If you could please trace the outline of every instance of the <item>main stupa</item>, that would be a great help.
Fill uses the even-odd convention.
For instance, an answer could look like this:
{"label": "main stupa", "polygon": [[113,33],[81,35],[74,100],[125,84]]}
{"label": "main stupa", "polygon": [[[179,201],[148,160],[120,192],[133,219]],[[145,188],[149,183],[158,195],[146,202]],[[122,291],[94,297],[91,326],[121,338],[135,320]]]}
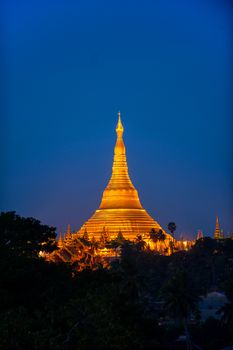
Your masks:
{"label": "main stupa", "polygon": [[134,240],[138,234],[143,236],[148,235],[152,228],[157,231],[162,230],[169,240],[170,235],[166,234],[157,221],[152,218],[142,206],[139,199],[138,193],[129,176],[126,155],[126,151],[123,139],[123,135],[124,129],[121,121],[120,112],[118,112],[118,123],[116,129],[117,138],[114,153],[114,157],[112,169],[112,174],[107,186],[104,191],[101,202],[99,207],[91,217],[81,228],[78,232],[80,235],[87,231],[89,237],[99,238],[104,229],[111,239],[115,239],[120,230],[126,240]]}

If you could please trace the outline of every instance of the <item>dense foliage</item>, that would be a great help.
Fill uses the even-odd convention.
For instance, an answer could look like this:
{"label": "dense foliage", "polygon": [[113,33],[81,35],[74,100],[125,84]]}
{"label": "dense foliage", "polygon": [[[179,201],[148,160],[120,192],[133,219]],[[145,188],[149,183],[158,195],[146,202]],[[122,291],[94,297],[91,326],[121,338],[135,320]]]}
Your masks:
{"label": "dense foliage", "polygon": [[[178,321],[183,318],[188,319],[191,312],[195,313],[198,297],[213,289],[225,290],[229,301],[222,321],[210,319],[203,323],[188,324],[191,340],[204,350],[218,350],[233,343],[232,331],[233,289],[232,281],[233,271],[233,241],[229,239],[218,241],[207,238],[198,241],[191,251],[174,253],[170,256],[157,255],[150,251],[143,250],[140,237],[135,245],[124,243],[122,249],[122,259],[113,261],[111,269],[86,270],[76,274],[68,265],[48,263],[37,256],[42,244],[48,249],[54,249],[55,229],[41,224],[35,219],[22,218],[12,212],[0,214],[0,281],[0,349],[12,350],[69,349],[83,350],[90,349],[110,350],[127,349],[186,349],[186,344],[177,342],[178,335],[184,334],[183,324]],[[122,240],[121,233],[117,240]]]}
{"label": "dense foliage", "polygon": [[0,254],[9,253],[18,256],[33,257],[37,257],[39,251],[43,249],[45,251],[52,251],[54,248],[54,241],[56,237],[55,227],[50,227],[46,225],[42,225],[39,220],[32,218],[27,218],[21,217],[13,211],[12,212],[0,213]]}

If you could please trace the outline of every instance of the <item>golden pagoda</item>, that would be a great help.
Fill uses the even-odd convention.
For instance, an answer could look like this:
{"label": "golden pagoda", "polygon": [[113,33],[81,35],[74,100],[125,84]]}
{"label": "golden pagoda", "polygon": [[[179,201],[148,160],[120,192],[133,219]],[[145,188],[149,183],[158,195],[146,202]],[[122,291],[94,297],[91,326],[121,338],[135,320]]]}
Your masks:
{"label": "golden pagoda", "polygon": [[214,235],[214,239],[219,239],[223,238],[223,235],[220,229],[219,220],[217,215],[216,217],[216,223]]}
{"label": "golden pagoda", "polygon": [[142,206],[139,199],[138,193],[131,180],[128,173],[128,169],[126,157],[126,151],[123,139],[123,135],[124,129],[121,121],[120,112],[118,112],[118,123],[116,128],[117,138],[114,153],[114,157],[112,169],[112,174],[107,186],[104,191],[100,205],[91,218],[82,226],[78,233],[80,235],[84,234],[84,232],[88,232],[89,236],[99,239],[103,231],[108,233],[110,239],[114,239],[120,231],[123,234],[124,238],[130,240],[134,240],[138,234],[145,238],[153,228],[157,231],[162,230],[166,235],[166,239],[170,239],[170,237],[152,217],[147,212]]}

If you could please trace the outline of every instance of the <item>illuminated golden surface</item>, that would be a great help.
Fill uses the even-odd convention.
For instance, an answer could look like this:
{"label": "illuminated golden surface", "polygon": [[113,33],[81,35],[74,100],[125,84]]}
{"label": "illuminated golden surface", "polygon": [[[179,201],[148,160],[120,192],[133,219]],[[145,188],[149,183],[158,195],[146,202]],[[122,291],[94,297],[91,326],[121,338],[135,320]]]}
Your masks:
{"label": "illuminated golden surface", "polygon": [[[117,135],[117,139],[114,151],[114,158],[112,170],[112,175],[106,188],[104,191],[99,209],[95,212],[91,218],[83,225],[78,233],[83,234],[85,229],[91,237],[92,235],[98,239],[104,227],[111,238],[114,238],[120,230],[126,239],[133,240],[138,234],[142,235],[147,234],[151,231],[152,227],[157,230],[162,229],[160,225],[143,209],[138,196],[138,193],[133,184],[129,176],[127,163],[125,146],[123,140],[123,133],[124,129],[120,117],[120,113],[118,113],[118,122],[116,130]],[[170,236],[166,234],[169,240]]]}
{"label": "illuminated golden surface", "polygon": [[223,238],[223,236],[220,229],[219,220],[217,215],[216,217],[216,225],[214,235],[214,239],[219,239]]}

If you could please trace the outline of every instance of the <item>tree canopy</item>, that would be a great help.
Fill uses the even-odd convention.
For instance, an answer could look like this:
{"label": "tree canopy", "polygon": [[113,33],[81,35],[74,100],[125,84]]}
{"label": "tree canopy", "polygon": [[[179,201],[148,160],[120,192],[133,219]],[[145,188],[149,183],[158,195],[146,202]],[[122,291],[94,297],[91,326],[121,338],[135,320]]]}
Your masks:
{"label": "tree canopy", "polygon": [[17,255],[24,255],[29,257],[36,256],[40,250],[50,251],[56,248],[55,244],[56,232],[55,227],[50,227],[50,226],[41,224],[40,221],[30,217],[26,218],[18,215],[13,211],[9,212],[1,212],[0,217],[0,249],[5,252],[7,251]]}
{"label": "tree canopy", "polygon": [[[173,318],[186,318],[197,308],[197,295],[202,295],[213,289],[213,283],[218,290],[225,290],[229,300],[228,311],[232,309],[232,289],[231,285],[233,252],[231,240],[216,241],[209,239],[198,240],[195,246],[189,251],[178,252],[166,257],[143,248],[144,244],[141,236],[136,243],[125,241],[121,245],[122,257],[114,261],[106,269],[100,266],[98,270],[87,269],[77,273],[70,265],[62,263],[57,264],[38,258],[38,251],[43,247],[54,248],[55,229],[41,224],[38,220],[31,218],[23,218],[13,212],[0,214],[0,280],[0,349],[9,350],[77,350],[95,349],[106,350],[157,349],[161,350],[182,349],[176,341],[179,335],[183,334],[183,327],[173,322]],[[213,319],[203,323],[197,320],[195,324],[188,324],[191,340],[196,342],[203,350],[218,350],[233,343],[231,327],[232,313],[224,312],[225,318],[221,321]],[[91,245],[95,243],[91,238]]]}

